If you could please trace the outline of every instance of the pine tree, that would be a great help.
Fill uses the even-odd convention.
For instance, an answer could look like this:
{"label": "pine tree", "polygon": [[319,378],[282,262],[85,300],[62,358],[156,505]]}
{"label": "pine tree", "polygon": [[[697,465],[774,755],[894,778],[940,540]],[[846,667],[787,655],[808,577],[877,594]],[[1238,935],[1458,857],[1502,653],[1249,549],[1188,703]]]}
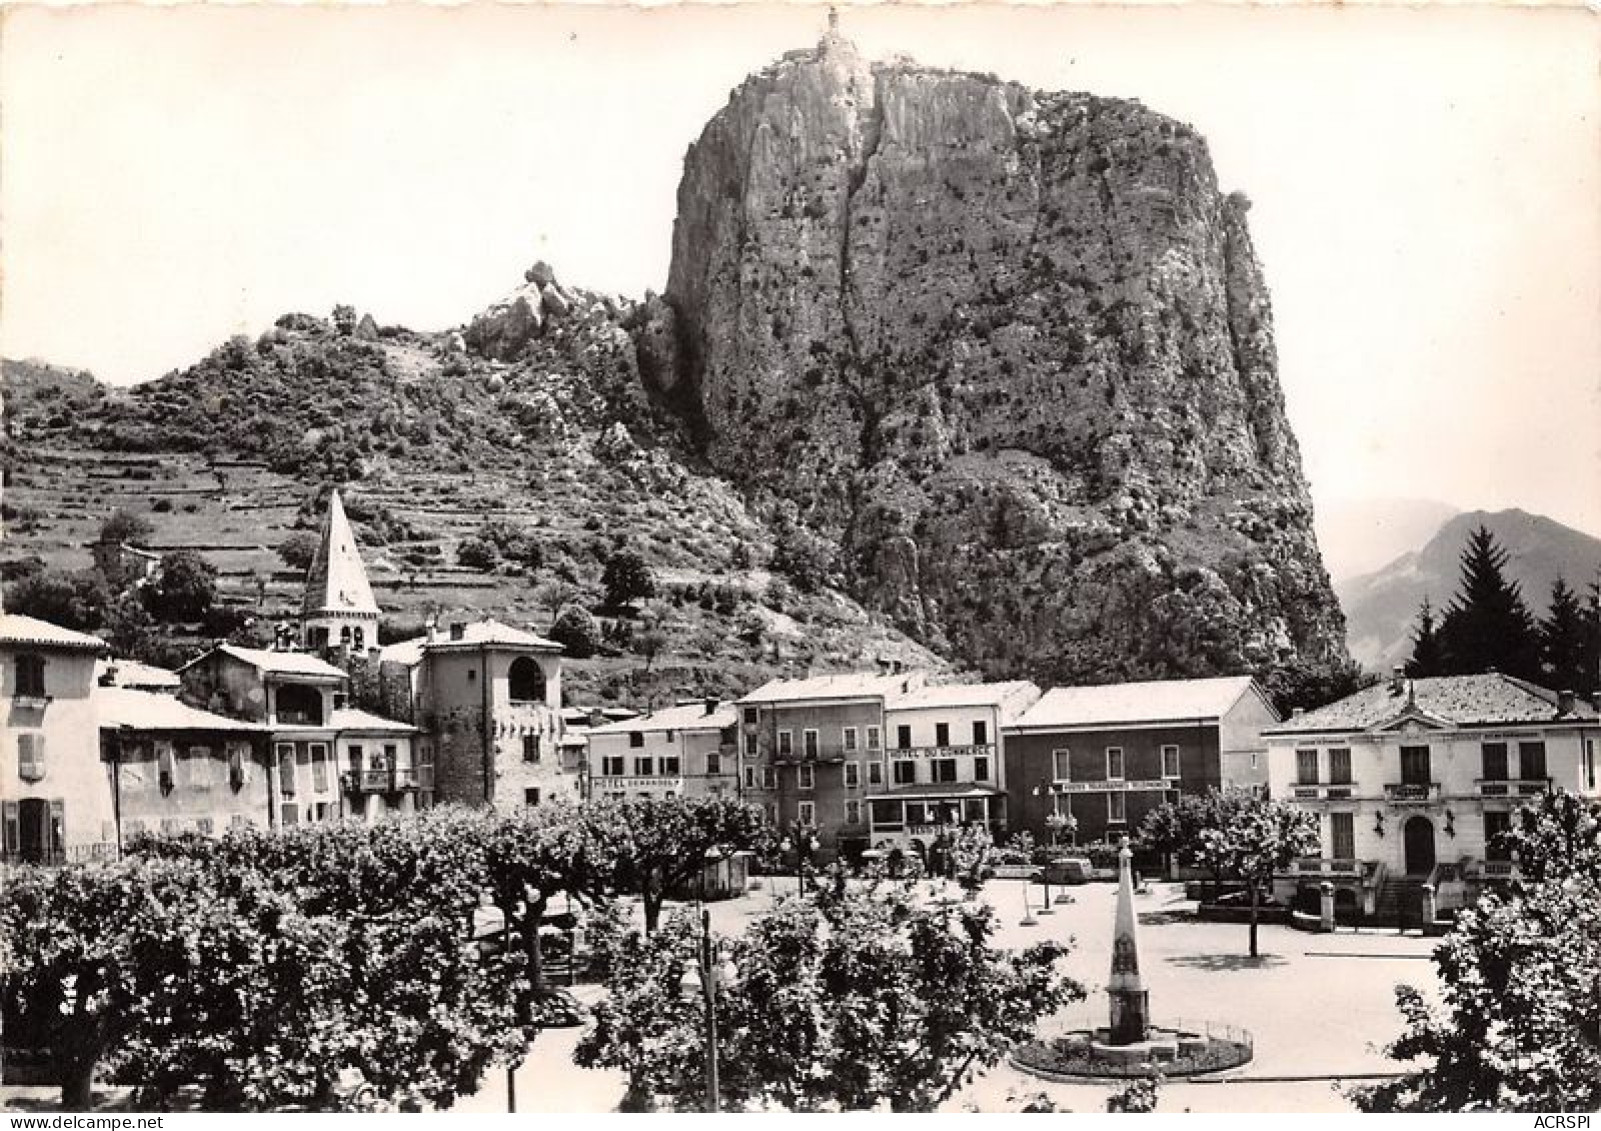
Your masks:
{"label": "pine tree", "polygon": [[1549,611],[1540,625],[1540,649],[1545,684],[1552,688],[1562,690],[1588,690],[1590,682],[1584,669],[1586,614],[1578,596],[1559,575],[1553,585]]}
{"label": "pine tree", "polygon": [[1426,595],[1419,609],[1417,626],[1413,638],[1413,650],[1411,658],[1406,665],[1406,675],[1416,678],[1440,675],[1445,672],[1445,662],[1437,619],[1430,601]]}
{"label": "pine tree", "polygon": [[1518,584],[1507,580],[1504,573],[1507,555],[1482,523],[1472,532],[1462,554],[1459,589],[1444,616],[1439,632],[1448,674],[1475,674],[1492,670],[1532,680],[1541,679],[1538,628],[1523,599]]}

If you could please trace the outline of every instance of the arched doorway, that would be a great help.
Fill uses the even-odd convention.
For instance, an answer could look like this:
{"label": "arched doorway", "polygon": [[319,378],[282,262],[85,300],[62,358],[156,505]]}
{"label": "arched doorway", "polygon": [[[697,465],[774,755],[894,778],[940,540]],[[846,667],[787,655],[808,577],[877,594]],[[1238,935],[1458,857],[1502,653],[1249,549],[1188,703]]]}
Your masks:
{"label": "arched doorway", "polygon": [[1407,821],[1403,830],[1405,870],[1408,875],[1427,875],[1435,865],[1435,830],[1429,819],[1422,816],[1414,816]]}

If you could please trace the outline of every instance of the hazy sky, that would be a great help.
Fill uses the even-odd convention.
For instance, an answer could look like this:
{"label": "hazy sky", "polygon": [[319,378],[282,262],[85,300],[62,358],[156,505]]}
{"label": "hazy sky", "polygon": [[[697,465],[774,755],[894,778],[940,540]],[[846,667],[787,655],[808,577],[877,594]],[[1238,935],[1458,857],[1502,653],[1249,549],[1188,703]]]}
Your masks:
{"label": "hazy sky", "polygon": [[[351,303],[381,320],[432,330],[461,322],[511,287],[535,258],[549,259],[564,282],[636,295],[665,283],[676,182],[685,148],[745,74],[820,34],[821,8],[392,7],[7,9],[0,44],[0,350],[80,367],[123,384],[188,364],[233,332],[260,333],[279,313]],[[1601,533],[1601,21],[1578,10],[974,7],[843,7],[843,30],[870,56],[905,53],[927,63],[993,72],[1034,86],[1128,96],[1195,125],[1209,139],[1222,187],[1250,195],[1252,229],[1273,295],[1284,391],[1319,502],[1380,496],[1434,497],[1466,508],[1520,506]]]}

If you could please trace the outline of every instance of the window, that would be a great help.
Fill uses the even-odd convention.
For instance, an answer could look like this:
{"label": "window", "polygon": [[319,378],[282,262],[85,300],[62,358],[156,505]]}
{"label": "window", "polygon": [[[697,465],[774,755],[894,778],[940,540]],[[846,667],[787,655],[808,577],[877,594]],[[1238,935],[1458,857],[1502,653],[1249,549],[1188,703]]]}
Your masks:
{"label": "window", "polygon": [[1583,763],[1585,784],[1587,789],[1594,789],[1597,782],[1597,752],[1594,740],[1586,740],[1584,747]]}
{"label": "window", "polygon": [[815,729],[805,729],[803,733],[803,757],[810,760],[815,760],[819,755],[819,732]]}
{"label": "window", "polygon": [[1123,751],[1121,747],[1108,747],[1106,751],[1106,776],[1107,780],[1115,781],[1124,779],[1124,762]]}
{"label": "window", "polygon": [[353,646],[356,651],[363,651],[365,648],[365,640],[364,629],[358,625],[353,631]]}
{"label": "window", "polygon": [[313,790],[319,792],[326,791],[328,787],[327,762],[327,746],[322,744],[311,744],[310,751],[312,786]]}
{"label": "window", "polygon": [[866,729],[866,744],[869,751],[881,749],[881,732],[879,726],[868,726]]}
{"label": "window", "polygon": [[1318,783],[1319,774],[1318,757],[1318,751],[1314,749],[1301,749],[1296,751],[1297,777],[1297,784],[1306,785],[1313,785]]}
{"label": "window", "polygon": [[849,762],[844,765],[844,784],[846,788],[860,788],[860,762]]}
{"label": "window", "polygon": [[1332,784],[1351,785],[1352,777],[1351,752],[1349,748],[1330,748],[1329,753],[1329,779]]}
{"label": "window", "polygon": [[299,821],[299,807],[297,803],[286,801],[280,805],[280,816],[281,824],[286,827],[298,825]]}
{"label": "window", "polygon": [[1121,792],[1112,792],[1107,795],[1108,801],[1108,823],[1123,823],[1126,819],[1126,795]]}
{"label": "window", "polygon": [[231,742],[228,746],[228,776],[230,786],[236,791],[242,788],[249,780],[249,747],[243,743]]}
{"label": "window", "polygon": [[858,800],[847,800],[844,804],[844,823],[851,825],[859,825],[862,821],[862,803]]}
{"label": "window", "polygon": [[797,807],[798,823],[804,826],[815,826],[815,803],[810,801],[799,801]]}
{"label": "window", "polygon": [[758,709],[753,707],[746,707],[743,712],[743,717],[744,721],[747,726],[755,726],[758,722]]}
{"label": "window", "polygon": [[522,752],[523,761],[529,763],[539,763],[542,757],[541,744],[542,735],[535,733],[523,735]]}
{"label": "window", "polygon": [[279,687],[276,693],[276,717],[278,722],[285,725],[318,726],[323,725],[323,699],[321,691],[316,687],[292,684]]}
{"label": "window", "polygon": [[1481,745],[1482,779],[1489,781],[1506,781],[1508,776],[1508,745],[1504,743],[1485,743]]}
{"label": "window", "polygon": [[21,733],[17,737],[18,760],[18,773],[22,780],[30,782],[37,782],[45,776],[44,737],[43,733]]}
{"label": "window", "polygon": [[915,784],[917,780],[916,767],[916,762],[911,760],[893,760],[892,765],[892,779],[895,785],[904,785]]}
{"label": "window", "polygon": [[198,789],[210,789],[213,783],[213,764],[211,748],[204,746],[190,746],[187,752],[187,760],[189,764],[189,784]]}
{"label": "window", "polygon": [[855,752],[858,748],[858,728],[854,727],[844,727],[842,731],[842,749],[847,752]]}
{"label": "window", "polygon": [[763,766],[761,774],[761,785],[763,789],[772,790],[777,788],[777,780],[776,769],[771,766]]}
{"label": "window", "polygon": [[972,722],[972,744],[977,746],[988,745],[987,728],[987,721],[981,720]]}
{"label": "window", "polygon": [[1496,843],[1497,838],[1510,828],[1510,813],[1502,811],[1485,811],[1484,819],[1485,859],[1495,861],[1504,861],[1510,858],[1505,848]]}
{"label": "window", "polygon": [[249,818],[243,814],[235,813],[230,818],[229,825],[230,829],[244,829],[250,826]]}
{"label": "window", "polygon": [[1355,858],[1354,834],[1354,814],[1346,812],[1330,813],[1330,832],[1331,836],[1330,851],[1331,858],[1341,860],[1350,860]]}
{"label": "window", "polygon": [[911,737],[911,729],[909,725],[899,725],[896,729],[898,749],[910,749],[912,744]]}
{"label": "window", "polygon": [[1064,782],[1071,780],[1070,757],[1070,751],[1066,749],[1057,749],[1052,751],[1053,769],[1053,777],[1055,781]]}
{"label": "window", "polygon": [[350,765],[353,771],[359,771],[363,768],[364,754],[364,749],[362,745],[356,744],[352,744],[348,749]]}
{"label": "window", "polygon": [[883,762],[875,761],[868,762],[868,782],[870,786],[876,786],[881,787],[883,784]]}
{"label": "window", "polygon": [[1521,780],[1530,781],[1544,780],[1547,776],[1546,761],[1546,747],[1543,741],[1521,742],[1518,745]]}
{"label": "window", "polygon": [[632,731],[628,733],[629,745],[632,748],[642,748],[645,744],[643,731]]}
{"label": "window", "polygon": [[815,787],[815,774],[813,765],[802,763],[797,770],[797,785],[799,789],[810,790]]}
{"label": "window", "polygon": [[642,756],[634,758],[633,769],[634,776],[641,776],[645,777],[654,776],[655,760],[652,756]]}
{"label": "window", "polygon": [[[176,752],[171,742],[157,741],[155,745],[158,779],[159,786],[164,792],[172,790],[177,784]],[[290,772],[288,786],[283,790],[287,794],[293,794],[293,780],[294,748],[293,744],[283,744],[279,746],[280,758],[284,758],[286,750]]]}
{"label": "window", "polygon": [[950,745],[950,739],[949,724],[941,722],[935,724],[935,745],[943,747]]}
{"label": "window", "polygon": [[15,659],[15,688],[13,694],[20,697],[44,697],[46,693],[44,672],[45,666],[44,658],[36,654],[20,654]]}
{"label": "window", "polygon": [[990,759],[986,756],[976,756],[973,761],[973,780],[982,782],[990,780]]}
{"label": "window", "polygon": [[756,767],[748,765],[744,767],[744,784],[745,788],[754,790],[757,786]]}
{"label": "window", "polygon": [[208,836],[212,834],[214,829],[214,824],[212,818],[208,817],[201,817],[196,819],[195,826],[197,833]]}
{"label": "window", "polygon": [[681,775],[681,758],[677,755],[663,755],[660,760],[660,775],[674,777]]}
{"label": "window", "polygon": [[1430,765],[1430,747],[1426,746],[1402,746],[1400,750],[1401,772],[1402,783],[1418,785],[1428,784],[1431,780]]}
{"label": "window", "polygon": [[1161,769],[1162,777],[1166,779],[1175,779],[1180,777],[1180,760],[1179,747],[1175,745],[1164,745],[1160,747]]}
{"label": "window", "polygon": [[769,826],[777,826],[777,807],[775,803],[770,802],[763,805],[763,811],[766,822]]}
{"label": "window", "polygon": [[779,756],[787,757],[793,755],[793,733],[789,730],[778,730],[777,735],[777,744],[776,749]]}
{"label": "window", "polygon": [[611,755],[602,757],[602,777],[619,777],[625,775],[626,765],[626,760],[624,756],[618,755]]}
{"label": "window", "polygon": [[545,677],[537,660],[524,656],[513,661],[508,672],[509,696],[512,702],[543,703],[546,697]]}
{"label": "window", "polygon": [[709,753],[705,755],[705,774],[708,776],[718,776],[722,775],[721,758],[721,753]]}
{"label": "window", "polygon": [[539,805],[541,798],[541,792],[539,788],[535,787],[530,787],[524,789],[524,798],[525,806],[532,807]]}
{"label": "window", "polygon": [[957,782],[957,760],[953,758],[932,759],[931,766],[933,782],[943,784]]}

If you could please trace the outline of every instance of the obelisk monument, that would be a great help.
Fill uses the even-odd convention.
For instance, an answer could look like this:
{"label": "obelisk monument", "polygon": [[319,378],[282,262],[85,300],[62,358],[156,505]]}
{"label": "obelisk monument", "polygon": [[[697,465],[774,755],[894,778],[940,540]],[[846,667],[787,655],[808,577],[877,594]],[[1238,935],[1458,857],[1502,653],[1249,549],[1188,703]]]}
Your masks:
{"label": "obelisk monument", "polygon": [[1110,1022],[1108,1043],[1114,1045],[1133,1044],[1147,1040],[1149,1023],[1148,994],[1140,974],[1137,932],[1137,919],[1134,909],[1131,864],[1132,854],[1125,837],[1119,853],[1119,882],[1115,916],[1111,969],[1107,990],[1110,1000]]}

